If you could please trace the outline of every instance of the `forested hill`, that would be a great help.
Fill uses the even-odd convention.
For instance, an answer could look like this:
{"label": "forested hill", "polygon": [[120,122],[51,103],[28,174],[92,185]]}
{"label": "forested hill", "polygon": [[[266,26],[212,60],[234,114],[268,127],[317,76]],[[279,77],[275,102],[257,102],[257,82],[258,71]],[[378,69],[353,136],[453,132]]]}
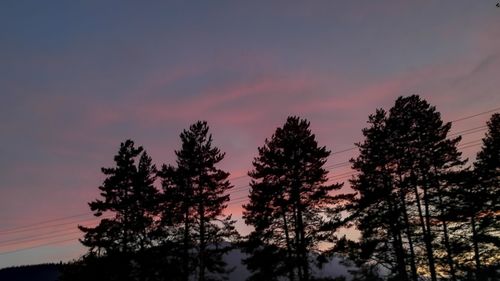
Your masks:
{"label": "forested hill", "polygon": [[39,264],[41,265],[36,265],[13,267],[5,268],[0,270],[0,280],[5,281],[57,281],[60,274],[59,270],[61,266],[58,264]]}
{"label": "forested hill", "polygon": [[[60,271],[64,265],[56,264],[41,264],[37,265],[23,266],[0,269],[0,281],[57,281],[60,274]],[[229,275],[229,281],[243,281],[247,279],[250,274],[247,269],[241,262],[245,255],[238,250],[234,250],[224,257],[224,259],[233,270]],[[313,267],[314,272],[320,277],[333,276],[347,276],[346,280],[350,280],[350,275],[347,270],[347,268],[340,264],[339,260],[334,258],[328,262],[320,269]]]}

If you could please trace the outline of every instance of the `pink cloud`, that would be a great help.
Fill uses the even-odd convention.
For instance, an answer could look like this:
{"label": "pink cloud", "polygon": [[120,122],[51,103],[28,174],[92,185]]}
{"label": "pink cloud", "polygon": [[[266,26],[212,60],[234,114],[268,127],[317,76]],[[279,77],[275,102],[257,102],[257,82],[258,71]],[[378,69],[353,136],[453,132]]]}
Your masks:
{"label": "pink cloud", "polygon": [[[220,86],[205,90],[203,94],[192,99],[178,101],[160,100],[162,101],[154,100],[144,101],[138,106],[134,113],[136,117],[149,122],[159,122],[171,120],[187,120],[198,119],[203,116],[207,119],[213,119],[220,121],[228,122],[232,124],[248,123],[262,115],[262,108],[268,106],[271,99],[271,106],[277,95],[292,95],[296,92],[307,88],[310,82],[305,79],[291,79],[263,78],[251,83],[240,83]],[[227,104],[239,101],[241,102],[236,109]],[[225,105],[228,108],[221,110]]]}
{"label": "pink cloud", "polygon": [[[177,81],[208,71],[208,67],[186,67],[156,74],[143,83],[143,87],[133,90],[140,94],[135,95],[131,104],[126,104],[116,101],[106,104],[88,104],[83,100],[77,100],[61,97],[57,97],[42,103],[32,104],[32,109],[42,114],[48,114],[69,102],[80,103],[87,113],[73,129],[63,131],[61,140],[65,143],[86,143],[93,147],[118,148],[115,139],[99,132],[114,124],[136,120],[144,127],[155,127],[164,122],[181,122],[188,124],[198,119],[208,119],[217,128],[239,129],[247,134],[248,144],[239,151],[235,148],[229,151],[226,166],[233,171],[232,177],[247,174],[245,167],[249,166],[258,146],[263,144],[264,138],[271,136],[277,126],[281,126],[288,114],[310,115],[320,112],[339,111],[357,117],[356,122],[349,118],[323,119],[313,123],[314,132],[321,135],[322,145],[333,146],[351,146],[354,140],[349,139],[345,143],[338,144],[341,137],[333,135],[340,130],[350,138],[351,133],[345,133],[346,128],[359,133],[368,115],[378,107],[390,108],[396,96],[416,93],[432,97],[431,103],[436,104],[445,117],[449,120],[481,111],[484,106],[471,92],[464,91],[468,85],[458,88],[451,83],[458,78],[464,84],[470,83],[464,78],[481,62],[474,58],[465,58],[453,63],[437,63],[402,73],[358,84],[340,79],[341,75],[329,75],[318,73],[292,73],[284,77],[271,75],[250,81],[218,85],[205,90],[200,96],[178,100],[173,100],[166,97],[156,97],[151,94]],[[96,173],[85,172],[83,181],[80,174],[77,179],[85,184],[68,193],[77,197],[66,201],[79,201],[85,210],[88,199],[96,198],[100,163],[90,168]],[[492,28],[479,36],[478,48],[490,48],[492,42],[498,46],[498,40],[490,37],[499,29]],[[84,152],[90,154],[95,161],[104,161],[111,162],[112,156],[115,150],[109,151],[107,155],[102,155],[102,149]],[[53,149],[56,154],[77,157],[71,147],[59,146]],[[30,209],[42,217],[51,217],[60,210],[50,210],[40,213],[36,206]],[[229,207],[228,212],[241,213],[241,203]],[[58,166],[59,173],[76,174],[75,170]],[[41,190],[51,190],[46,188],[55,182],[40,183]],[[177,147],[163,145],[170,153]],[[473,120],[482,123],[488,118],[484,117]],[[489,71],[499,69],[497,61]],[[19,217],[19,223],[27,223],[30,221]],[[241,192],[232,197],[241,197],[245,192]],[[468,147],[467,154],[476,150]],[[339,99],[336,92],[344,92]],[[479,91],[484,89],[480,87],[473,87]],[[19,196],[31,196],[28,194],[19,194]],[[176,136],[180,132],[172,132]],[[239,180],[237,186],[244,181]]]}

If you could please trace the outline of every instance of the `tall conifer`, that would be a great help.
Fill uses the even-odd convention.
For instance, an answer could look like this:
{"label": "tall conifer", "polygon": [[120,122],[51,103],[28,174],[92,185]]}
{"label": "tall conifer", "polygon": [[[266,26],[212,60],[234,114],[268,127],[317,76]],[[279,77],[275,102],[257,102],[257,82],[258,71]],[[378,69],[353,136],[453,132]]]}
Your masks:
{"label": "tall conifer", "polygon": [[[353,168],[361,172],[353,179],[353,186],[360,194],[354,205],[359,213],[358,224],[362,229],[363,237],[362,242],[370,243],[373,250],[372,258],[382,257],[385,264],[391,265],[392,271],[397,280],[418,279],[419,271],[429,275],[432,281],[438,280],[438,267],[447,269],[453,280],[455,275],[455,264],[453,259],[447,222],[444,218],[446,202],[446,179],[448,175],[463,164],[456,146],[460,138],[449,139],[448,134],[452,123],[444,123],[435,108],[417,95],[398,98],[387,115],[381,109],[370,118],[371,128],[365,129],[365,142],[360,145],[360,155],[353,163]],[[438,236],[444,245],[443,250],[437,246]],[[443,265],[437,255],[444,251]],[[376,223],[388,226],[381,230]],[[383,256],[384,251],[392,254]]]}
{"label": "tall conifer", "polygon": [[180,260],[183,273],[183,280],[189,280],[191,273],[196,273],[196,280],[202,281],[209,280],[222,280],[227,272],[222,257],[229,249],[229,243],[237,238],[237,233],[234,227],[235,222],[230,216],[223,213],[230,198],[228,192],[232,187],[228,179],[229,173],[215,167],[223,160],[225,154],[212,144],[212,136],[208,133],[209,129],[207,122],[198,121],[180,134],[182,145],[181,149],[176,151],[177,161],[177,166],[163,166],[160,175],[164,194],[163,203],[168,212],[163,214],[163,221],[175,230],[177,243],[181,245],[181,255]]}
{"label": "tall conifer", "polygon": [[492,116],[487,124],[488,130],[484,138],[482,147],[476,158],[472,170],[462,172],[460,177],[455,180],[456,184],[455,192],[459,197],[452,211],[455,219],[462,223],[461,226],[467,225],[466,232],[462,226],[459,233],[466,238],[462,240],[463,249],[462,258],[467,267],[467,259],[472,251],[476,280],[489,280],[486,278],[500,278],[496,272],[500,267],[499,259],[500,255],[500,136],[500,113]]}
{"label": "tall conifer", "polygon": [[[133,141],[128,140],[121,144],[118,154],[113,158],[117,166],[110,168],[102,168],[102,171],[107,177],[99,188],[101,197],[89,203],[90,208],[96,217],[100,217],[104,214],[111,216],[102,219],[96,227],[87,227],[79,226],[79,229],[86,234],[80,242],[89,248],[89,257],[95,256],[102,257],[101,262],[107,261],[111,264],[127,263],[119,265],[122,269],[115,268],[110,270],[110,275],[123,276],[116,279],[132,277],[134,273],[128,270],[133,267],[129,258],[135,254],[144,251],[152,246],[152,234],[154,230],[155,202],[156,204],[157,191],[153,184],[156,178],[156,169],[149,157],[142,147],[135,147]],[[107,276],[108,280],[113,280],[113,276]]]}
{"label": "tall conifer", "polygon": [[[246,223],[254,227],[254,230],[249,236],[261,243],[251,253],[251,257],[265,252],[284,258],[283,262],[280,267],[286,270],[273,273],[286,275],[289,280],[295,280],[306,281],[311,279],[310,260],[311,251],[318,250],[319,243],[324,241],[328,238],[321,233],[323,225],[335,224],[324,216],[338,199],[331,193],[341,188],[341,184],[326,184],[328,171],[324,167],[330,152],[323,146],[319,146],[309,127],[309,122],[298,117],[289,117],[283,127],[277,129],[270,140],[266,140],[264,145],[258,149],[259,154],[253,161],[254,169],[249,173],[251,180],[250,202],[244,206],[244,216]],[[260,270],[258,266],[249,267],[254,270],[254,274],[260,274],[267,268],[265,264],[261,264]],[[278,277],[271,275],[269,281]],[[337,217],[329,217],[335,221]]]}

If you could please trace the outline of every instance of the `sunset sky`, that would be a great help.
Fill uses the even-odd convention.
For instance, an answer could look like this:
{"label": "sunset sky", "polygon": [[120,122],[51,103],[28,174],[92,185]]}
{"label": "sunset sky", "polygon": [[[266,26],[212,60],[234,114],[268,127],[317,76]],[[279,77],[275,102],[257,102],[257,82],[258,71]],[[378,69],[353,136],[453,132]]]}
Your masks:
{"label": "sunset sky", "polygon": [[[208,120],[216,145],[227,155],[220,167],[230,172],[237,191],[230,196],[236,199],[227,210],[241,219],[241,205],[249,179],[245,176],[259,147],[290,114],[308,118],[320,144],[335,152],[351,148],[359,141],[368,116],[380,107],[389,109],[399,95],[419,94],[438,108],[445,122],[500,108],[500,8],[495,7],[497,1],[449,0],[445,1],[1,1],[0,10],[0,267],[74,259],[85,251],[78,243],[77,224],[92,223],[87,202],[99,197],[98,188],[104,179],[100,167],[110,167],[121,142],[129,138],[145,148],[158,166],[175,161],[174,151],[180,147],[179,133],[197,120]],[[465,157],[473,157],[480,147],[478,142],[486,131],[479,129],[463,136],[462,146]],[[490,113],[453,123],[452,133],[484,126]],[[332,155],[327,165],[343,163],[355,155],[355,149]],[[331,170],[331,176],[341,182],[348,179],[349,167],[342,164]],[[244,234],[247,230],[240,220],[239,228]]]}

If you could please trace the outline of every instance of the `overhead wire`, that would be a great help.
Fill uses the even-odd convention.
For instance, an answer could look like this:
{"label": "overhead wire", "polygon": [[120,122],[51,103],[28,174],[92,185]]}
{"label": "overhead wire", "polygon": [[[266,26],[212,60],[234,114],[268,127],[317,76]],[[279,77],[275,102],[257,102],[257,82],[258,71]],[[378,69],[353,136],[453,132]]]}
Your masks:
{"label": "overhead wire", "polygon": [[[65,236],[75,234],[82,234],[81,230],[75,229],[65,229],[67,230],[60,231],[56,231],[52,233],[47,234],[39,235],[39,237],[33,237],[29,239],[19,239],[5,243],[0,243],[0,247],[4,247],[9,246],[23,244],[32,242],[43,241],[48,239],[57,238],[63,236]],[[58,233],[60,232],[65,232],[63,233]]]}
{"label": "overhead wire", "polygon": [[500,110],[500,107],[497,107],[486,111],[482,111],[482,112],[467,116],[456,119],[451,121],[453,123],[454,123],[473,118],[479,116],[489,113],[495,112]]}
{"label": "overhead wire", "polygon": [[56,218],[38,222],[24,226],[16,227],[8,229],[0,229],[0,234],[3,234],[7,232],[12,232],[14,231],[32,227],[35,226],[42,225],[47,223],[54,222],[58,221],[65,220],[72,218],[87,216],[91,213],[87,212],[84,212],[86,213],[82,213],[68,216]]}
{"label": "overhead wire", "polygon": [[75,238],[70,238],[68,239],[50,242],[33,246],[28,247],[20,248],[13,250],[2,252],[0,252],[0,255],[5,255],[15,253],[26,250],[38,248],[50,245],[54,245],[63,243],[68,242],[79,242],[74,240],[78,238],[79,237],[73,237]]}
{"label": "overhead wire", "polygon": [[[62,221],[74,218],[87,216],[93,212],[85,212],[87,213],[82,213],[43,221],[24,226],[16,227],[8,229],[0,229],[0,234],[11,234],[42,229],[49,227],[54,227],[72,224],[77,222],[67,222],[58,224],[46,225],[47,223]],[[23,243],[41,241],[68,235],[75,234],[78,232],[72,232],[45,237],[50,233],[42,234],[43,238],[39,237],[41,235],[25,237],[20,239],[13,239],[0,241],[0,247],[16,245]],[[59,240],[28,247],[13,250],[5,252],[0,252],[0,255],[3,255],[40,247],[72,241],[76,238],[71,238],[69,239]],[[449,134],[448,136],[465,135],[480,132],[485,130],[488,127],[484,125],[478,127],[472,128]],[[500,106],[493,109],[453,120],[451,123],[455,123],[500,110]],[[342,179],[356,174],[358,172],[352,171],[337,175],[328,179],[328,181]],[[482,140],[476,140],[464,143],[457,148],[465,149],[477,146],[482,144],[477,142]],[[244,202],[248,200],[248,196],[240,196],[232,199],[227,205],[231,205]],[[350,165],[349,161],[337,163],[324,167],[330,170]],[[354,150],[357,148],[353,147],[331,152],[331,154],[339,154]],[[247,174],[228,179],[232,181],[238,179],[250,177]],[[63,232],[66,230],[63,229],[52,232],[55,233]],[[237,187],[240,188],[248,188],[249,185]],[[37,237],[36,239],[27,239],[25,238]],[[245,189],[242,189],[235,192],[239,192]],[[6,244],[14,242],[13,244]]]}
{"label": "overhead wire", "polygon": [[112,216],[104,216],[106,215],[99,217],[95,217],[83,220],[75,220],[67,222],[54,224],[45,225],[43,224],[38,226],[32,227],[26,227],[22,229],[16,230],[8,230],[0,231],[0,234],[7,235],[18,233],[29,232],[35,230],[43,229],[45,228],[52,227],[56,227],[73,224],[80,222],[86,222],[93,221],[96,219],[109,218]]}
{"label": "overhead wire", "polygon": [[[29,227],[34,225],[43,224],[55,221],[63,220],[65,219],[83,216],[88,215],[93,213],[91,212],[84,213],[63,217],[40,222],[26,226],[18,227],[10,229],[7,231],[17,230],[15,229]],[[455,123],[493,112],[500,110],[500,107],[498,107],[493,109],[481,112],[471,115],[463,117],[450,121],[451,123]],[[473,132],[474,133],[485,129],[488,127],[485,125],[481,126],[464,130],[447,135],[449,136],[453,136],[461,134]],[[334,151],[330,154],[338,154],[342,153],[356,149],[355,145],[354,147],[349,148],[337,151]],[[227,179],[231,181],[238,179],[249,177],[248,175],[243,175]],[[343,165],[348,165],[349,161],[344,162],[331,165],[332,166],[340,165],[339,168]],[[2,233],[6,230],[0,230],[0,233]],[[326,168],[330,166],[326,166]]]}
{"label": "overhead wire", "polygon": [[[69,218],[80,217],[83,215],[81,214],[80,214],[54,219],[44,221],[33,224],[31,226],[27,226],[19,227],[1,231],[0,234],[10,234],[15,233],[32,231],[42,229],[49,227],[55,227],[65,225],[69,225],[74,224],[78,222],[82,222],[89,221],[89,219],[85,220],[73,221],[57,224],[53,224],[45,226],[43,224],[60,220],[65,220]],[[355,172],[351,171],[330,177],[327,181],[337,180],[347,178],[355,174]],[[480,143],[476,143],[481,141],[481,139],[477,139],[466,143],[464,143],[457,148],[468,148],[482,144]],[[247,196],[239,196],[241,197],[232,198],[228,205],[233,205],[241,202],[248,198]],[[348,166],[350,162],[348,161],[343,162],[327,166],[329,171],[342,166]],[[245,186],[240,186],[229,192],[230,195],[238,192],[247,191],[250,185],[243,185]],[[95,219],[110,218],[108,217],[96,217]],[[32,226],[39,226],[34,228]]]}
{"label": "overhead wire", "polygon": [[[1,243],[7,241],[0,241],[0,246],[0,248],[7,246],[22,244],[29,242],[44,241],[44,240],[68,236],[66,235],[70,235],[82,233],[78,231],[73,231],[73,232],[54,235],[47,237],[19,241],[15,243],[5,244],[1,244]],[[13,251],[0,252],[0,255],[4,255],[30,249],[37,248],[49,245],[58,244],[71,241],[78,242],[74,240],[76,239],[82,237],[80,236],[62,240],[54,241],[33,246],[12,250]],[[248,196],[240,196],[242,197],[235,198],[228,203],[228,206],[244,202],[249,200]],[[356,171],[351,173],[345,173],[341,175],[343,176],[338,176],[331,179],[338,180],[343,178],[347,178],[354,175],[358,174]],[[462,149],[480,145],[481,144],[474,144],[461,147]]]}
{"label": "overhead wire", "polygon": [[[8,240],[0,241],[0,247],[10,246],[12,243],[8,243],[6,242],[20,242],[18,243],[13,243],[16,244],[43,240],[56,237],[65,236],[69,234],[75,234],[80,232],[76,232],[53,235],[54,234],[70,230],[75,228],[70,229],[60,229],[53,232],[41,234],[44,238],[39,238],[40,235],[31,236]],[[41,225],[37,228],[27,229],[27,227],[20,227],[16,228],[24,231],[29,230],[33,231],[34,230],[45,229],[43,228],[58,226],[67,225],[77,223],[75,222],[67,222],[59,224],[53,225],[43,226],[41,224],[55,221],[62,218],[48,220],[34,224],[32,225]],[[327,181],[335,181],[349,177],[358,174],[354,171],[350,171],[330,177]],[[248,196],[242,196],[231,199],[228,205],[232,205],[244,202],[248,200]],[[476,143],[482,140],[474,140],[463,144],[458,148],[467,148],[480,145],[482,143]],[[72,218],[81,216],[81,214],[65,217],[62,219]],[[27,238],[37,238],[33,240]],[[44,236],[51,235],[48,237]]]}

